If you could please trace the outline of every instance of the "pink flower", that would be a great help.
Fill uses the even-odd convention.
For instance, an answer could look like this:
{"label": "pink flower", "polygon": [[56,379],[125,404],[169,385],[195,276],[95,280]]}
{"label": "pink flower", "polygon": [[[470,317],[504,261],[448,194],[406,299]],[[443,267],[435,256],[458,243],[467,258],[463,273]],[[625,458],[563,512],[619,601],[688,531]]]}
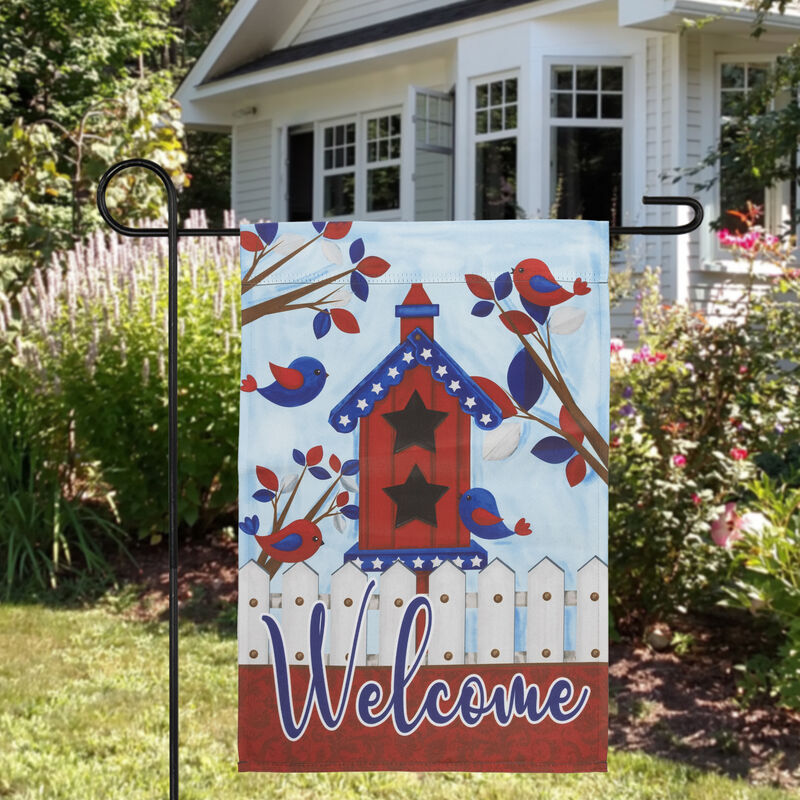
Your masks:
{"label": "pink flower", "polygon": [[685,466],[687,462],[685,455],[681,454],[675,454],[672,458],[673,465],[680,468]]}
{"label": "pink flower", "polygon": [[736,503],[730,502],[725,504],[725,510],[721,513],[717,519],[712,522],[710,530],[712,539],[715,544],[722,547],[728,548],[732,546],[733,542],[744,538],[741,530],[743,523],[743,518],[736,513]]}
{"label": "pink flower", "polygon": [[694,505],[698,506],[702,503],[702,499],[697,493],[693,493],[691,496],[692,501]]}
{"label": "pink flower", "polygon": [[738,461],[745,460],[749,454],[747,449],[743,448],[732,448],[730,451],[730,455],[733,460]]}
{"label": "pink flower", "polygon": [[619,353],[624,347],[624,340],[617,338],[610,338],[610,349],[611,353]]}

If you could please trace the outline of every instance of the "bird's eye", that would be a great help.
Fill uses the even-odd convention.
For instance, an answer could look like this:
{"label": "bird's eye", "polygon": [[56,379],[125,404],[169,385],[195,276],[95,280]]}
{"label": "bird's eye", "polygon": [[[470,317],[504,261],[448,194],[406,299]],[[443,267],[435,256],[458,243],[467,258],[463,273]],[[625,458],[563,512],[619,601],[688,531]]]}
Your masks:
{"label": "bird's eye", "polygon": [[524,271],[525,270],[521,267],[516,270],[520,273],[523,273]]}
{"label": "bird's eye", "polygon": [[468,501],[472,499],[472,496],[468,494],[467,493],[466,498]]}
{"label": "bird's eye", "polygon": [[315,535],[315,536],[312,537],[312,541],[316,542],[319,541],[319,537]]}
{"label": "bird's eye", "polygon": [[315,369],[314,372],[315,375],[317,375],[321,374],[321,370],[319,369]]}

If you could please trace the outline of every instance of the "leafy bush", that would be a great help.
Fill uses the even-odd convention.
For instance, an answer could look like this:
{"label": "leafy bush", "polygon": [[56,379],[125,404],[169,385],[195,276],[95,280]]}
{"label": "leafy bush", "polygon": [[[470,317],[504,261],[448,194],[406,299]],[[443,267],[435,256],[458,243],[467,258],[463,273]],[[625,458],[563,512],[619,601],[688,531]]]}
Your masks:
{"label": "leafy bush", "polygon": [[[87,470],[96,468],[99,481],[112,493],[125,529],[157,538],[167,529],[166,497],[167,477],[166,319],[167,275],[165,240],[122,240],[97,234],[67,254],[65,267],[56,260],[49,269],[36,272],[17,297],[19,313],[14,316],[6,302],[6,339],[14,356],[8,366],[19,383],[34,380],[37,390],[51,399],[39,405],[42,427],[58,428],[58,420],[72,420],[73,453],[61,438],[51,442],[63,461],[73,461],[78,480],[85,480]],[[180,478],[179,521],[202,530],[235,501],[238,388],[238,349],[239,282],[235,240],[196,239],[184,243],[179,270],[179,428]],[[194,217],[192,227],[204,224]]]}

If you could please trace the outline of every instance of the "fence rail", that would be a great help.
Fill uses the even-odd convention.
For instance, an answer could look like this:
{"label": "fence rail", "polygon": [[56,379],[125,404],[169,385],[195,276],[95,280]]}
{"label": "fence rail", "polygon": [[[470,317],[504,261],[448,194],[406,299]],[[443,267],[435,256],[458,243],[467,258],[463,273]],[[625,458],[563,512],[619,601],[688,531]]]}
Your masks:
{"label": "fence rail", "polygon": [[[466,573],[447,561],[430,574],[428,595],[433,611],[433,623],[426,659],[427,664],[607,662],[608,594],[607,566],[596,556],[577,571],[577,590],[564,590],[564,570],[546,557],[527,572],[527,591],[515,591],[515,571],[496,558],[478,574],[478,592],[466,592]],[[308,664],[308,621],[311,608],[319,599],[329,609],[327,662],[331,665],[345,665],[349,659],[356,619],[369,576],[349,562],[332,574],[330,594],[319,594],[319,578],[315,571],[302,562],[291,566],[283,575],[282,593],[270,593],[270,575],[252,559],[239,570],[238,630],[239,664],[269,664],[271,655],[266,627],[260,617],[272,610],[281,608],[281,623],[287,655],[291,664]],[[378,653],[367,653],[366,625],[362,630],[354,656],[358,665],[389,665],[393,662],[396,634],[407,604],[416,594],[416,575],[399,561],[377,578],[377,592],[372,595],[367,609],[378,612]],[[527,609],[525,651],[514,651],[516,608]],[[565,608],[576,607],[575,650],[564,650]],[[467,609],[477,609],[477,651],[466,651]]]}

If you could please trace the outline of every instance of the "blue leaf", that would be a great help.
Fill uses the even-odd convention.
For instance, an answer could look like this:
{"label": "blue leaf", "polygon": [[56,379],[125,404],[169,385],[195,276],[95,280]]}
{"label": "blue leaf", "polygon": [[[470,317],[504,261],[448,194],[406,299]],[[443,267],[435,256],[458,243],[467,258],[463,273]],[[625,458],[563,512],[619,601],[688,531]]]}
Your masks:
{"label": "blue leaf", "polygon": [[278,223],[272,222],[260,223],[255,224],[255,229],[259,236],[265,244],[269,245],[274,239],[278,230]]}
{"label": "blue leaf", "polygon": [[359,507],[356,505],[346,505],[340,509],[342,514],[349,519],[353,520],[357,520],[359,515]]}
{"label": "blue leaf", "polygon": [[330,313],[326,311],[320,311],[315,316],[312,325],[314,333],[317,339],[320,339],[326,335],[331,328],[331,320]]}
{"label": "blue leaf", "polygon": [[297,464],[301,466],[305,466],[306,461],[305,460],[305,455],[301,451],[297,449],[293,449],[292,455],[294,460]]}
{"label": "blue leaf", "polygon": [[324,229],[326,224],[324,221],[313,221],[312,224],[317,233],[321,233]]}
{"label": "blue leaf", "polygon": [[576,452],[572,445],[560,436],[550,436],[541,440],[532,448],[531,453],[539,459],[551,464],[558,464],[569,460]]}
{"label": "blue leaf", "polygon": [[341,474],[348,476],[354,475],[358,473],[359,469],[359,463],[357,459],[346,460],[342,466]]}
{"label": "blue leaf", "polygon": [[245,516],[244,521],[245,522],[239,523],[240,530],[249,535],[254,535],[258,532],[259,526],[259,519],[257,515],[253,515],[252,517]]}
{"label": "blue leaf", "polygon": [[503,272],[494,280],[494,288],[497,300],[505,299],[511,292],[513,285],[510,272]]}
{"label": "blue leaf", "polygon": [[256,500],[260,502],[269,502],[273,500],[275,496],[275,493],[266,489],[260,489],[251,496]]}
{"label": "blue leaf", "polygon": [[363,275],[357,271],[353,271],[350,275],[350,284],[353,294],[359,299],[363,301],[367,300],[369,292],[369,286]]}
{"label": "blue leaf", "polygon": [[548,316],[550,309],[549,307],[540,306],[533,303],[522,297],[521,298],[521,303],[528,313],[540,324],[544,324]]}
{"label": "blue leaf", "polygon": [[543,374],[527,351],[523,347],[514,357],[509,365],[507,373],[507,383],[511,396],[522,409],[528,410],[535,405],[542,393],[544,384]]}
{"label": "blue leaf", "polygon": [[478,317],[485,317],[491,314],[494,308],[494,304],[489,301],[479,301],[472,307],[471,314]]}
{"label": "blue leaf", "polygon": [[357,263],[364,257],[365,249],[363,239],[359,238],[352,242],[349,249],[349,256],[352,263]]}
{"label": "blue leaf", "polygon": [[331,475],[325,468],[318,466],[313,466],[309,468],[309,470],[313,477],[314,477],[320,480],[330,479]]}

